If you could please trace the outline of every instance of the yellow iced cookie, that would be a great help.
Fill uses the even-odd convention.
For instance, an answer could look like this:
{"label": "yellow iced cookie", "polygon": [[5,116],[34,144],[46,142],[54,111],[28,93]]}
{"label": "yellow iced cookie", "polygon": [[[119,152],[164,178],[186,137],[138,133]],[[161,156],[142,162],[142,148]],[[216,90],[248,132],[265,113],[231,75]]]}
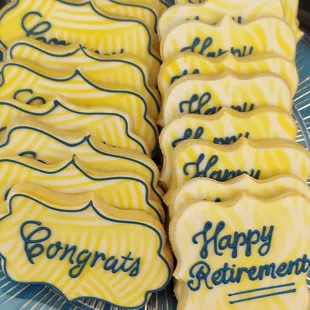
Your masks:
{"label": "yellow iced cookie", "polygon": [[156,13],[157,17],[160,17],[163,13],[169,6],[169,4],[164,0],[122,0],[118,0],[118,2],[129,4],[137,5],[141,5],[150,8]]}
{"label": "yellow iced cookie", "polygon": [[262,53],[273,53],[291,60],[295,60],[296,48],[296,40],[293,32],[290,26],[282,20],[277,18],[264,18],[244,24],[239,24],[226,14],[219,24],[213,25],[209,25],[199,21],[191,21],[179,25],[172,29],[161,42],[161,56],[163,60],[174,54],[181,52],[194,52],[207,57],[217,57],[222,55],[227,52],[232,54],[237,57],[242,57],[250,55],[258,55]]}
{"label": "yellow iced cookie", "polygon": [[294,192],[288,192],[270,199],[261,199],[248,195],[241,195],[232,200],[224,202],[199,202],[186,206],[175,215],[170,226],[170,238],[174,253],[177,258],[177,267],[173,275],[182,285],[178,289],[179,309],[190,310],[254,309],[275,310],[290,310],[294,309],[307,310],[308,306],[308,290],[305,280],[310,264],[310,258],[308,254],[310,238],[310,201],[299,194]]}
{"label": "yellow iced cookie", "polygon": [[166,95],[158,123],[163,126],[183,114],[198,114],[209,115],[217,113],[223,107],[231,107],[236,110],[241,112],[245,112],[262,107],[278,107],[288,112],[292,111],[292,95],[289,86],[285,80],[274,74],[267,74],[243,75],[234,73],[230,71],[226,71],[216,75],[187,75],[177,80],[169,89]]}
{"label": "yellow iced cookie", "polygon": [[106,301],[116,306],[130,309],[143,307],[154,292],[162,290],[168,283],[171,277],[173,267],[171,250],[167,244],[163,226],[156,220],[142,212],[118,210],[110,206],[92,193],[81,195],[71,195],[59,194],[39,186],[20,184],[13,188],[8,197],[7,204],[0,222],[0,252],[4,259],[4,271],[14,281],[25,283],[45,283],[55,288],[69,300],[83,299],[87,297],[95,298]]}
{"label": "yellow iced cookie", "polygon": [[127,172],[139,175],[145,182],[151,186],[150,193],[152,199],[162,201],[162,192],[158,186],[159,171],[155,163],[147,156],[131,150],[113,147],[106,145],[92,135],[90,131],[76,131],[72,132],[56,129],[40,122],[34,117],[24,117],[15,117],[13,122],[2,133],[2,137],[0,141],[0,157],[19,155],[36,159],[47,164],[56,164],[70,157],[74,154],[84,162],[96,169],[105,172]]}
{"label": "yellow iced cookie", "polygon": [[261,0],[249,2],[248,0],[234,0],[233,6],[230,0],[209,0],[198,5],[188,4],[173,6],[166,10],[159,21],[158,28],[158,33],[161,38],[165,38],[169,31],[176,26],[189,20],[198,20],[210,25],[218,24],[224,16],[227,15],[240,23],[246,23],[265,17],[275,17],[280,19],[284,19],[284,12],[281,0],[275,0],[271,1],[267,0]]}
{"label": "yellow iced cookie", "polygon": [[220,182],[207,178],[196,178],[189,181],[174,191],[164,197],[165,202],[169,207],[169,215],[171,220],[175,214],[185,206],[195,202],[204,200],[209,201],[217,201],[217,202],[229,200],[236,196],[242,192],[247,192],[259,198],[271,198],[280,194],[292,191],[296,192],[310,200],[310,190],[307,184],[301,180],[291,175],[283,175],[277,176],[264,180],[257,180],[247,175],[242,175],[231,180],[224,182]]}
{"label": "yellow iced cookie", "polygon": [[75,131],[87,131],[95,138],[108,145],[137,151],[141,153],[150,154],[148,147],[143,139],[135,134],[132,119],[127,115],[115,109],[105,108],[92,108],[85,106],[77,106],[70,103],[59,97],[58,98],[39,106],[31,105],[14,100],[0,100],[0,130],[4,130],[16,117],[28,115],[34,117],[39,121],[51,126],[62,130]]}
{"label": "yellow iced cookie", "polygon": [[191,139],[207,140],[217,144],[227,145],[235,142],[242,137],[258,140],[283,139],[295,141],[297,133],[296,122],[290,114],[280,109],[274,108],[262,108],[250,112],[242,113],[229,108],[224,108],[214,115],[185,115],[172,121],[165,126],[161,133],[160,140],[160,145],[163,156],[163,168],[161,172],[160,180],[168,187],[171,181],[171,168],[174,164],[173,157],[173,151],[179,143]]}
{"label": "yellow iced cookie", "polygon": [[158,53],[151,48],[152,38],[150,30],[140,21],[121,18],[102,12],[98,6],[92,1],[88,1],[84,3],[70,2],[66,2],[59,0],[53,1],[37,0],[34,8],[32,1],[18,0],[14,0],[0,11],[0,17],[1,21],[0,38],[0,45],[7,47],[17,40],[27,37],[34,38],[45,43],[65,46],[74,43],[79,43],[91,50],[104,54],[121,53],[134,55],[147,65],[149,70],[150,74],[156,76],[158,72],[160,64],[160,59]]}
{"label": "yellow iced cookie", "polygon": [[219,145],[209,141],[197,140],[189,140],[181,142],[175,149],[173,153],[173,166],[168,168],[167,174],[172,173],[171,190],[183,185],[187,181],[196,177],[207,177],[221,182],[229,180],[242,174],[247,174],[256,179],[263,180],[281,174],[290,174],[300,178],[306,181],[310,174],[310,153],[302,146],[294,142],[282,140],[256,141],[242,137],[238,141],[231,145]]}
{"label": "yellow iced cookie", "polygon": [[272,54],[254,55],[243,57],[234,57],[230,52],[216,58],[205,57],[195,53],[187,53],[181,53],[174,55],[165,61],[162,65],[158,79],[159,88],[163,97],[167,94],[170,85],[176,81],[181,77],[185,75],[199,74],[206,75],[214,75],[219,74],[229,69],[233,72],[241,74],[263,74],[273,73],[283,78],[289,85],[294,96],[299,83],[298,74],[295,63],[287,60],[287,59]]}
{"label": "yellow iced cookie", "polygon": [[155,87],[149,86],[149,74],[145,65],[138,59],[132,56],[122,54],[102,56],[84,48],[80,45],[74,44],[64,47],[48,45],[36,40],[27,38],[14,44],[8,48],[7,55],[7,60],[24,59],[39,63],[41,65],[53,69],[75,69],[83,68],[83,72],[92,80],[104,83],[115,84],[132,89],[139,93],[144,98],[150,110],[160,110],[160,99],[159,94]]}
{"label": "yellow iced cookie", "polygon": [[71,153],[66,160],[53,165],[48,165],[40,161],[40,157],[36,160],[21,156],[12,156],[0,157],[0,173],[1,177],[0,186],[0,207],[6,204],[8,194],[13,186],[20,183],[29,183],[42,186],[51,190],[63,193],[74,194],[80,194],[89,192],[93,192],[112,206],[122,209],[146,211],[145,212],[164,222],[165,218],[165,213],[163,208],[157,197],[151,189],[150,184],[147,184],[141,176],[135,173],[127,172],[105,172],[88,165],[83,162]]}
{"label": "yellow iced cookie", "polygon": [[156,125],[152,119],[147,115],[148,109],[146,103],[140,95],[133,91],[124,90],[118,85],[94,83],[88,79],[86,74],[78,70],[60,71],[62,70],[51,70],[30,62],[18,61],[5,63],[0,67],[3,80],[0,86],[1,95],[5,98],[14,99],[30,104],[43,104],[53,99],[59,94],[74,104],[97,109],[100,107],[102,112],[106,109],[115,109],[122,113],[126,114],[133,119],[132,123],[136,134],[143,138],[151,151],[155,150],[157,137],[157,130]]}
{"label": "yellow iced cookie", "polygon": [[[281,0],[283,7],[285,15],[285,19],[290,26],[291,26],[295,33],[295,35],[298,40],[302,37],[303,33],[300,31],[299,27],[299,23],[297,19],[297,15],[299,0]],[[175,0],[176,5],[177,4],[181,4],[194,3],[198,4],[206,2],[208,2],[211,0]],[[270,6],[274,3],[270,1],[270,2],[265,5]],[[226,0],[221,0],[221,2],[225,1]],[[260,8],[261,10],[265,8]]]}
{"label": "yellow iced cookie", "polygon": [[155,50],[159,50],[159,41],[157,35],[157,16],[155,12],[150,8],[146,6],[138,5],[133,5],[129,3],[123,3],[118,1],[110,0],[92,0],[103,13],[108,13],[109,15],[120,16],[122,17],[141,21],[145,25],[147,26],[150,31],[152,35],[153,42],[153,46]]}

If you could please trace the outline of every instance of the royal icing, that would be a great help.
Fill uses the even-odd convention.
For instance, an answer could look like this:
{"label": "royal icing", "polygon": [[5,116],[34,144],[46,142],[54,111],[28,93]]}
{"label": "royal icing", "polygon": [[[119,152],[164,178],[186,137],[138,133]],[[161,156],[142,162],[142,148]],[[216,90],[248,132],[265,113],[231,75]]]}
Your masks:
{"label": "royal icing", "polygon": [[151,0],[116,0],[119,2],[123,3],[137,5],[141,5],[150,8],[156,13],[157,17],[160,17],[163,13],[169,6],[169,4],[164,0],[155,0],[157,1]]}
{"label": "royal icing", "polygon": [[168,206],[170,219],[185,206],[187,206],[197,201],[214,201],[218,202],[230,200],[242,192],[246,192],[258,198],[269,198],[292,191],[296,192],[310,200],[310,190],[307,184],[301,180],[291,175],[280,175],[264,180],[257,180],[247,175],[242,175],[225,182],[219,182],[209,178],[196,178],[189,181],[164,197],[165,202]]}
{"label": "royal icing", "polygon": [[[152,35],[154,49],[157,50],[159,49],[159,41],[157,35],[157,16],[155,12],[150,8],[146,6],[138,5],[134,5],[126,2],[122,3],[118,1],[110,0],[93,0],[93,1],[101,11],[115,16],[119,16],[127,18],[141,21],[150,31]],[[86,0],[86,2],[90,0]]]}
{"label": "royal icing", "polygon": [[262,107],[278,107],[288,112],[292,111],[292,94],[286,81],[278,76],[273,74],[269,74],[241,75],[228,71],[215,75],[187,75],[182,77],[172,84],[166,95],[158,122],[163,126],[174,119],[179,117],[184,114],[196,114],[209,115],[217,113],[222,107],[230,107],[241,112],[247,112]]}
{"label": "royal icing", "polygon": [[72,157],[72,154],[76,155],[84,162],[96,169],[106,173],[111,172],[127,172],[140,175],[144,181],[151,186],[151,195],[155,200],[162,201],[162,192],[157,185],[159,176],[159,172],[155,163],[147,156],[138,152],[127,149],[112,147],[105,144],[99,140],[89,131],[74,131],[74,132],[56,129],[38,121],[37,118],[24,116],[20,117],[15,117],[13,121],[2,134],[2,138],[0,141],[0,157],[18,155],[35,159],[46,164],[55,164]]}
{"label": "royal icing", "polygon": [[242,137],[249,138],[256,140],[282,139],[295,141],[297,133],[296,123],[292,116],[280,109],[270,108],[262,108],[250,112],[242,113],[229,108],[224,108],[214,115],[185,115],[172,121],[165,126],[161,133],[160,140],[160,145],[163,156],[163,166],[160,179],[167,187],[171,181],[171,168],[174,164],[173,157],[173,152],[178,144],[189,139],[207,140],[216,144],[227,145],[235,142]]}
{"label": "royal icing", "polygon": [[288,192],[282,195],[263,200],[247,195],[238,196],[233,200],[225,202],[199,202],[184,207],[173,219],[170,226],[170,238],[174,252],[177,258],[177,266],[174,276],[181,284],[178,289],[179,305],[180,309],[196,310],[251,309],[282,310],[299,309],[304,310],[308,309],[308,289],[304,281],[310,265],[308,250],[310,231],[310,201],[294,192]]}
{"label": "royal icing", "polygon": [[165,61],[162,65],[158,79],[159,87],[162,96],[165,97],[171,84],[175,82],[184,75],[194,75],[198,74],[207,75],[214,75],[219,74],[229,69],[234,73],[251,75],[249,74],[266,74],[273,73],[283,78],[289,85],[294,96],[297,89],[299,81],[298,74],[295,63],[292,62],[282,57],[269,54],[254,55],[243,57],[234,57],[232,54],[228,53],[216,58],[207,57],[194,53],[187,52],[189,53],[181,53],[174,55]]}
{"label": "royal icing", "polygon": [[280,19],[284,19],[284,12],[281,0],[273,0],[272,2],[268,0],[259,0],[254,2],[250,2],[247,0],[234,0],[234,5],[231,5],[230,0],[209,0],[198,5],[186,4],[173,6],[164,12],[159,22],[158,31],[161,38],[165,38],[169,31],[176,26],[189,20],[198,20],[210,25],[218,24],[225,15],[229,16],[239,23],[246,23],[265,17],[275,17]]}
{"label": "royal icing", "polygon": [[[296,37],[299,41],[303,35],[299,28],[299,23],[297,19],[297,15],[299,0],[281,0],[283,7],[285,15],[285,19],[290,26],[291,26],[294,31]],[[175,0],[175,4],[180,4],[194,3],[198,4],[206,2],[207,3],[211,0]],[[266,5],[271,6],[273,3],[270,2]],[[261,7],[260,10],[264,10],[264,7]],[[221,0],[221,2],[222,2],[226,0]]]}
{"label": "royal icing", "polygon": [[0,206],[3,206],[12,187],[17,184],[22,183],[36,184],[58,192],[72,194],[79,194],[87,192],[94,192],[102,199],[113,206],[122,209],[145,211],[164,222],[165,216],[164,209],[149,184],[147,184],[141,176],[135,173],[127,172],[105,172],[88,165],[75,156],[71,153],[70,157],[63,161],[53,165],[44,164],[37,156],[36,160],[21,156],[8,156],[0,158],[0,172],[2,176],[0,195]]}
{"label": "royal icing", "polygon": [[307,181],[310,174],[310,154],[304,147],[294,142],[283,140],[257,141],[241,137],[238,141],[231,145],[219,145],[209,141],[199,140],[189,140],[181,142],[173,151],[173,166],[168,168],[172,174],[172,181],[170,185],[170,191],[182,185],[187,181],[196,177],[207,177],[222,182],[227,181],[242,174],[247,174],[256,179],[263,180],[281,174],[290,174]]}
{"label": "royal icing", "polygon": [[14,118],[22,116],[30,116],[35,118],[39,121],[58,129],[72,131],[88,131],[93,137],[110,146],[124,148],[146,154],[150,154],[148,147],[143,139],[136,134],[133,127],[132,120],[129,116],[115,109],[105,108],[91,108],[84,106],[79,106],[71,104],[62,98],[59,97],[54,100],[48,102],[43,105],[37,106],[31,105],[14,100],[10,100],[0,101],[0,113],[2,116],[0,119],[0,130],[5,130],[10,123],[14,121]]}
{"label": "royal icing", "polygon": [[122,53],[135,55],[144,63],[148,66],[151,74],[157,75],[161,63],[156,51],[151,48],[152,42],[152,38],[150,30],[140,21],[132,19],[126,19],[105,13],[101,11],[94,1],[88,1],[83,3],[79,3],[61,0],[52,1],[36,0],[35,10],[32,2],[21,0],[14,0],[0,11],[1,26],[0,33],[0,44],[7,47],[17,40],[22,38],[29,37],[34,38],[45,43],[65,46],[74,43],[79,43],[91,50],[96,51],[102,54]]}
{"label": "royal icing", "polygon": [[106,84],[102,85],[98,82],[91,82],[81,70],[57,71],[51,71],[34,63],[20,61],[18,62],[11,62],[3,64],[1,73],[3,80],[0,86],[0,90],[3,97],[14,99],[30,104],[44,104],[49,101],[59,94],[74,104],[97,109],[100,107],[103,112],[106,108],[114,109],[132,118],[132,123],[135,133],[143,138],[148,147],[152,151],[156,148],[157,140],[157,130],[155,122],[147,115],[148,108],[143,98],[138,94],[133,91],[125,91],[117,85],[113,84]]}
{"label": "royal icing", "polygon": [[[159,94],[155,87],[149,86],[149,75],[146,66],[137,58],[127,55],[122,54],[103,56],[86,49],[80,45],[74,44],[64,47],[48,45],[36,40],[28,38],[13,44],[7,50],[7,60],[24,59],[39,63],[43,66],[54,69],[78,69],[82,67],[85,74],[94,81],[99,81],[103,83],[115,84],[132,89],[139,93],[145,100],[148,106],[149,110],[159,110],[160,106],[160,99]],[[155,79],[153,83],[157,83]]]}
{"label": "royal icing", "polygon": [[[213,25],[209,25],[199,21],[191,21],[178,25],[169,32],[163,40],[161,44],[161,56],[163,60],[174,54],[181,52],[194,52],[207,57],[217,57],[222,55],[227,52],[232,54],[237,57],[241,57],[266,53],[273,53],[291,60],[295,59],[296,49],[296,40],[293,32],[290,26],[285,22],[277,18],[264,18],[245,24],[239,24],[226,14],[219,24]],[[256,35],[259,31],[259,36]]]}
{"label": "royal icing", "polygon": [[106,301],[115,306],[131,309],[143,307],[150,297],[152,293],[163,289],[168,283],[171,277],[172,269],[172,256],[165,240],[165,231],[160,223],[142,212],[132,212],[117,210],[93,194],[88,194],[73,196],[56,193],[38,186],[20,184],[13,188],[8,197],[6,208],[6,214],[1,218],[0,225],[1,230],[0,247],[1,254],[4,259],[3,264],[5,273],[14,281],[25,283],[44,283],[51,286],[61,293],[69,300],[89,298]]}

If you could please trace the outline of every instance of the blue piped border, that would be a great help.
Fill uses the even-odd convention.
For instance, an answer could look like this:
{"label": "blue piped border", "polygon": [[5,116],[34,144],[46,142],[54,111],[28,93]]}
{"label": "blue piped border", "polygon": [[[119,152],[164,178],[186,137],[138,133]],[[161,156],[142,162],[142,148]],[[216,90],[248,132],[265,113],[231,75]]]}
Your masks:
{"label": "blue piped border", "polygon": [[[153,227],[145,223],[141,223],[132,221],[120,220],[112,219],[102,214],[97,210],[92,201],[91,201],[84,207],[78,210],[60,210],[52,207],[44,203],[29,195],[25,194],[15,194],[10,198],[9,205],[9,213],[4,217],[0,221],[4,219],[12,214],[12,202],[14,198],[19,197],[26,198],[40,204],[49,209],[54,210],[65,213],[69,213],[80,212],[85,210],[91,207],[97,215],[105,220],[117,223],[122,223],[143,226],[148,228],[154,231],[158,236],[160,241],[160,245],[157,253],[159,257],[165,264],[167,268],[168,272],[168,278],[163,286],[159,288],[154,290],[150,290],[145,293],[145,297],[143,302],[141,305],[133,307],[122,307],[122,309],[134,310],[145,306],[148,300],[148,295],[158,292],[164,289],[169,283],[172,276],[172,271],[170,266],[166,259],[161,254],[164,248],[164,244],[161,236],[157,230]],[[0,256],[3,260],[3,269],[5,274],[13,281],[17,283],[29,284],[46,285],[51,287],[68,301],[78,301],[82,299],[88,298],[99,301],[106,302],[113,306],[118,307],[119,306],[108,301],[98,298],[87,296],[77,298],[70,300],[57,288],[51,284],[43,282],[21,282],[12,280],[9,276],[7,271],[6,264],[6,259],[1,253]]]}
{"label": "blue piped border", "polygon": [[[141,184],[145,189],[145,201],[148,206],[157,214],[159,218],[160,218],[162,222],[163,220],[158,210],[150,203],[149,198],[149,191],[147,186],[144,181],[141,180],[136,178],[124,176],[104,177],[97,178],[90,175],[86,172],[77,164],[75,160],[75,156],[73,156],[71,160],[66,162],[59,168],[55,170],[51,170],[49,171],[37,168],[35,168],[32,166],[17,160],[18,159],[4,158],[0,159],[0,163],[4,163],[6,162],[13,163],[17,165],[48,175],[56,174],[63,171],[71,165],[73,166],[79,171],[87,178],[93,181],[100,181],[121,180],[130,180],[135,181]],[[89,137],[85,137],[84,139],[83,137],[83,142],[89,141]]]}
{"label": "blue piped border", "polygon": [[[5,81],[4,71],[6,67],[15,66],[22,68],[48,80],[59,82],[64,82],[69,81],[73,79],[77,76],[81,77],[87,84],[96,89],[100,91],[104,91],[110,93],[123,93],[132,95],[138,97],[142,101],[145,108],[144,110],[143,117],[145,121],[153,130],[155,138],[157,135],[157,130],[150,120],[148,119],[147,110],[147,105],[144,99],[138,94],[130,91],[116,90],[111,90],[103,88],[95,84],[87,79],[79,69],[75,70],[72,75],[65,78],[52,78],[25,66],[25,65],[17,63],[5,63],[2,68],[0,75],[2,77],[2,81],[0,83],[0,88],[5,84],[6,80]],[[154,149],[150,151],[155,152],[158,148],[158,139],[156,139]],[[140,146],[144,153],[147,153],[144,147],[137,141],[136,141]],[[128,128],[128,123],[126,119],[126,128]],[[113,104],[111,104],[110,108],[113,108]]]}
{"label": "blue piped border", "polygon": [[[132,19],[122,19],[114,17],[108,16],[97,10],[94,6],[91,0],[81,3],[74,3],[64,0],[54,0],[67,5],[76,7],[80,6],[84,6],[89,5],[94,12],[98,15],[104,18],[115,21],[124,22],[137,23],[143,26],[147,33],[149,38],[148,43],[148,52],[151,57],[157,60],[160,65],[162,62],[160,58],[153,54],[151,46],[152,42],[152,36],[149,29],[145,26],[145,24],[138,20]],[[19,4],[20,0],[12,0],[16,2],[14,3],[8,3],[8,5],[1,10],[0,15],[0,22],[5,15],[6,13],[15,8]],[[6,49],[8,48],[7,47],[4,42],[0,39],[0,44]]]}
{"label": "blue piped border", "polygon": [[47,55],[54,57],[68,57],[73,55],[81,51],[85,54],[85,56],[91,59],[95,60],[99,62],[118,62],[128,64],[135,67],[135,68],[139,70],[142,76],[144,85],[147,91],[153,99],[156,105],[158,111],[160,111],[160,105],[157,99],[149,87],[144,73],[142,69],[137,65],[127,60],[116,59],[108,60],[110,59],[105,59],[97,58],[92,56],[87,53],[87,49],[85,48],[80,44],[78,48],[71,52],[64,54],[58,55],[60,54],[54,54],[47,51],[31,44],[24,42],[17,42],[10,47],[10,57],[13,61],[14,59],[12,52],[16,46],[20,46],[23,45],[28,46]]}
{"label": "blue piped border", "polygon": [[[32,126],[16,126],[10,130],[7,134],[7,140],[1,145],[0,143],[0,148],[7,146],[10,142],[10,138],[14,131],[21,129],[31,129],[38,132],[42,133],[63,144],[69,147],[77,146],[85,142],[97,153],[102,155],[116,158],[120,158],[126,160],[131,161],[140,165],[150,171],[151,175],[151,187],[154,192],[159,199],[160,203],[163,204],[163,199],[160,194],[156,189],[155,174],[153,170],[147,165],[141,161],[129,157],[103,152],[99,150],[92,144],[91,140],[91,136],[86,136],[80,141],[75,144],[71,144],[55,136],[48,132],[39,129]],[[58,106],[58,105],[71,112],[79,114],[92,114],[90,113],[82,113],[71,110],[60,103],[59,101],[55,100],[55,105],[48,111],[41,113],[31,113],[9,103],[4,102],[0,102],[0,106],[3,105],[7,105],[12,107],[18,110],[31,115],[38,115],[42,116],[48,114]],[[100,115],[108,114],[110,113],[96,113]]]}

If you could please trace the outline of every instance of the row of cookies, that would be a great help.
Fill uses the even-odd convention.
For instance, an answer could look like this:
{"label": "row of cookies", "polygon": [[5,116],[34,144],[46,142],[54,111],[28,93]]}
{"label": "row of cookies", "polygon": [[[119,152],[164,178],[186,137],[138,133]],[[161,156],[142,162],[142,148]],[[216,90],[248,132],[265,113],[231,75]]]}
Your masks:
{"label": "row of cookies", "polygon": [[212,310],[233,309],[308,309],[308,298],[305,275],[310,266],[310,257],[306,256],[310,236],[309,223],[310,191],[306,182],[310,174],[310,154],[300,145],[296,143],[297,127],[292,115],[293,101],[298,85],[298,74],[295,63],[296,43],[301,34],[296,25],[296,8],[289,6],[289,1],[259,1],[253,2],[240,0],[230,2],[209,0],[199,4],[176,5],[168,9],[159,20],[159,32],[161,39],[161,54],[164,61],[160,71],[158,82],[163,99],[163,103],[159,123],[163,128],[160,137],[160,145],[163,155],[163,166],[160,179],[168,191],[164,198],[169,210],[169,236],[177,262],[175,277],[175,293],[178,300],[178,309]]}
{"label": "row of cookies", "polygon": [[13,281],[33,283],[47,283],[65,295],[68,300],[95,298],[122,308],[139,308],[145,305],[153,293],[164,289],[171,279],[173,266],[171,251],[166,241],[164,226],[163,192],[158,185],[159,169],[150,157],[156,156],[158,149],[158,131],[156,123],[162,102],[156,86],[160,62],[156,29],[157,20],[168,6],[163,1],[135,0],[122,1],[98,0],[80,2],[57,0],[47,1],[34,1],[14,0],[0,11],[0,39],[4,60],[1,64],[0,105],[0,172],[2,179],[0,204],[2,205],[0,253],[5,258],[4,270]]}

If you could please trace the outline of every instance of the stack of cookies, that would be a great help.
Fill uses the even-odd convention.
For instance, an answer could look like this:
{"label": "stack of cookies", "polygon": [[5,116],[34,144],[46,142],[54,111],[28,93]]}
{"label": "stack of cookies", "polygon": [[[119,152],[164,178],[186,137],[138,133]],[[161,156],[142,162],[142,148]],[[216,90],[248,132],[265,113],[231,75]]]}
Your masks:
{"label": "stack of cookies", "polygon": [[32,283],[47,283],[63,293],[68,300],[93,297],[119,307],[132,309],[143,307],[153,293],[164,289],[172,275],[172,254],[166,241],[163,190],[158,186],[159,170],[153,159],[159,151],[157,121],[162,103],[156,85],[161,62],[156,25],[159,18],[168,6],[164,1],[136,0],[113,1],[109,0],[77,1],[49,0],[13,0],[0,13],[0,42],[5,58],[1,64],[0,105],[0,122],[1,134],[0,151],[1,197],[2,215],[0,221],[0,253],[5,259],[5,272],[14,281]]}
{"label": "stack of cookies", "polygon": [[308,309],[306,274],[310,266],[309,248],[310,236],[310,192],[306,182],[310,174],[310,153],[295,142],[297,129],[292,113],[294,96],[298,86],[298,74],[295,63],[296,45],[302,35],[296,17],[298,1],[294,0],[233,0],[212,0],[200,1],[182,0],[164,12],[159,22],[160,50],[163,61],[159,75],[158,84],[163,100],[159,123],[163,127],[160,137],[160,145],[163,155],[163,166],[160,179],[167,191],[165,201],[169,209],[169,236],[177,262],[175,277],[175,292],[180,310],[270,309]]}

